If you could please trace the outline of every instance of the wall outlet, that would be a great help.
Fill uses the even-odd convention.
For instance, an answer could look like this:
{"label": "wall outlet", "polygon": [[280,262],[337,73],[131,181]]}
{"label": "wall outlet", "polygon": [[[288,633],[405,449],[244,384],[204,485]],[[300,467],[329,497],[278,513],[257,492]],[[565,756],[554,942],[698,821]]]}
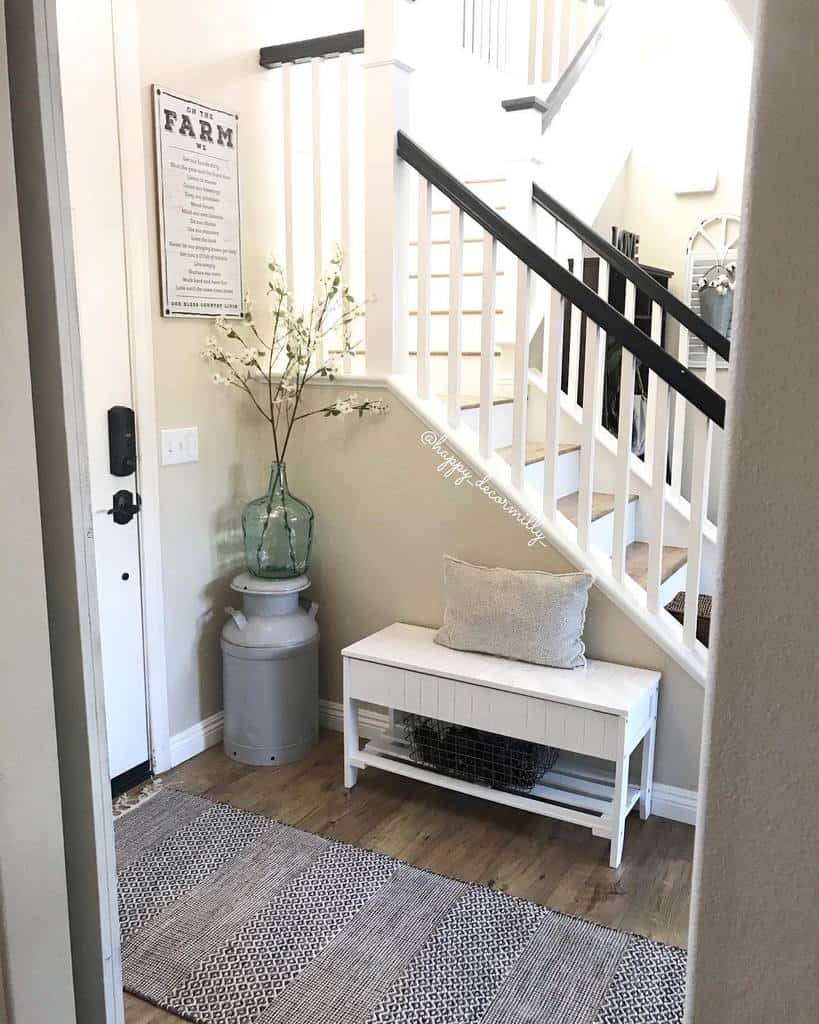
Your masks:
{"label": "wall outlet", "polygon": [[198,427],[193,427],[161,430],[161,462],[162,466],[196,462],[199,460]]}

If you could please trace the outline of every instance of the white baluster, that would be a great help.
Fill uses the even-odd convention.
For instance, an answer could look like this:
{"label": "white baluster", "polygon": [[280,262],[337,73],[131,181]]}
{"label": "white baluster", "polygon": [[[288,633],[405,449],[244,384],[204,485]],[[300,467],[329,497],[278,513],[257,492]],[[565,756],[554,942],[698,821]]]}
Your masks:
{"label": "white baluster", "polygon": [[418,217],[418,245],[417,249],[418,269],[417,355],[417,390],[420,398],[429,400],[431,391],[430,354],[431,320],[430,269],[431,260],[432,186],[425,178],[419,176]]}
{"label": "white baluster", "polygon": [[[652,450],[656,416],[657,392],[658,379],[655,374],[649,374],[648,389],[646,400],[645,443],[646,459],[648,459],[648,453]],[[650,332],[652,341],[661,348],[662,330],[662,308],[657,302],[651,302],[651,321]]]}
{"label": "white baluster", "polygon": [[478,0],[464,0],[464,47],[467,52],[475,52],[475,5]]}
{"label": "white baluster", "polygon": [[495,311],[496,303],[497,263],[497,242],[491,234],[485,231],[483,244],[481,347],[479,439],[480,454],[487,459],[494,451],[493,428]]}
{"label": "white baluster", "polygon": [[[551,519],[555,519],[557,496],[556,492],[557,454],[559,448],[560,403],[563,349],[564,300],[558,291],[547,285],[544,315],[544,373],[545,393],[543,511]],[[552,228],[547,237],[546,249],[553,260],[558,258],[559,226],[557,220],[552,220]]]}
{"label": "white baluster", "polygon": [[[682,491],[682,474],[684,457],[687,403],[684,397],[679,392],[675,392],[673,403],[673,440],[671,464],[671,485],[673,493],[680,495]],[[687,329],[680,324],[677,360],[684,366],[688,366],[689,346],[689,334]]]}
{"label": "white baluster", "polygon": [[569,0],[568,52],[567,64],[571,62],[578,49],[579,15],[579,0]]}
{"label": "white baluster", "polygon": [[[596,327],[588,320],[584,369],[582,440],[578,508],[578,543],[586,551],[589,547],[593,508],[594,480],[594,462],[597,428],[601,421],[602,411],[607,332],[601,327]],[[607,304],[609,292],[609,264],[601,258],[599,264],[598,294]]]}
{"label": "white baluster", "polygon": [[669,399],[669,385],[657,376],[655,391],[656,396],[654,429],[651,449],[646,450],[646,460],[651,459],[651,480],[652,488],[649,500],[648,527],[649,548],[647,594],[647,607],[650,612],[658,615],[661,605],[666,474],[667,470]]}
{"label": "white baluster", "polygon": [[285,271],[290,288],[295,292],[294,241],[293,173],[292,164],[293,159],[292,128],[291,64],[284,64],[282,68],[282,96],[283,112],[282,127],[284,211],[285,233]]}
{"label": "white baluster", "polygon": [[[350,225],[351,182],[350,171],[350,54],[345,53],[340,56],[339,77],[339,159],[340,241],[343,258],[343,283],[349,287],[352,274],[352,255],[350,249],[351,230]],[[343,356],[343,370],[347,375],[351,372],[352,360],[350,354],[345,352]]]}
{"label": "white baluster", "polygon": [[553,0],[553,15],[550,51],[551,64],[549,78],[552,85],[556,83],[562,71],[562,45],[563,23],[563,9],[565,0]]}
{"label": "white baluster", "polygon": [[[615,476],[615,499],[613,539],[612,571],[615,579],[622,582],[625,576],[628,510],[630,486],[630,471],[634,401],[635,367],[633,354],[623,346],[621,350],[621,361],[617,450]],[[636,302],[636,288],[632,282],[626,280],[624,317],[634,323]]]}
{"label": "white baluster", "polygon": [[528,394],[528,368],[530,336],[530,298],[532,271],[521,261],[517,261],[516,314],[516,327],[513,380],[513,428],[511,465],[513,485],[522,489],[525,471],[526,441]]}
{"label": "white baluster", "polygon": [[509,67],[510,22],[510,9],[509,11],[510,0],[503,0],[502,17],[502,43],[499,50],[500,62],[499,66],[501,70],[507,71]]}
{"label": "white baluster", "polygon": [[716,389],[716,379],[717,355],[715,351],[709,347],[706,356],[706,373],[705,378],[706,382],[711,389]]}
{"label": "white baluster", "polygon": [[[581,343],[582,312],[578,307],[570,306],[570,338],[569,353],[568,394],[570,401],[576,405],[578,398],[580,351]],[[582,283],[583,281],[584,267],[583,244],[577,238],[572,246],[573,262],[573,275]]]}
{"label": "white baluster", "polygon": [[702,561],[703,537],[707,514],[713,431],[713,424],[704,414],[692,410],[694,436],[691,466],[691,497],[684,623],[684,640],[687,646],[694,648],[696,644],[699,590]]}
{"label": "white baluster", "polygon": [[585,41],[588,37],[594,24],[594,14],[595,10],[593,0],[582,0],[579,19],[580,25],[578,36],[578,47],[582,46]]}
{"label": "white baluster", "polygon": [[545,0],[530,0],[529,53],[528,82],[533,85],[539,81],[544,60],[544,46],[546,37],[544,20],[545,6]]}
{"label": "white baluster", "polygon": [[[314,274],[316,283],[320,280],[323,272],[323,241],[322,234],[323,224],[321,170],[322,148],[321,97],[321,79],[323,58],[316,58],[311,61],[312,87],[312,168],[313,190],[313,230]],[[325,357],[323,340],[320,338],[316,350],[315,357],[319,365],[323,364]]]}
{"label": "white baluster", "polygon": [[456,428],[460,425],[461,409],[461,365],[462,343],[463,276],[464,222],[464,212],[452,203],[450,223],[449,316],[448,387],[448,421],[451,427]]}

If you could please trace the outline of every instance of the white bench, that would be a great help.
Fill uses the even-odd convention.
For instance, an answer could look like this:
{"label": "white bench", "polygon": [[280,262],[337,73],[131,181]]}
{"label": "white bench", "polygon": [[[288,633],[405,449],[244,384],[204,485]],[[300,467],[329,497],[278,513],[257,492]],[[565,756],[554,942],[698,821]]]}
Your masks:
{"label": "white bench", "polygon": [[[372,767],[590,828],[594,834],[611,840],[610,865],[617,868],[621,862],[626,816],[637,803],[643,820],[650,815],[659,672],[592,660],[584,670],[552,669],[476,653],[458,652],[434,643],[435,630],[398,623],[343,649],[345,786],[355,786],[358,769]],[[615,762],[614,782],[604,780],[563,754],[556,765],[530,793],[511,793],[445,776],[414,764],[400,732],[392,728],[359,750],[358,703],[363,701],[456,724],[556,747],[561,751]],[[641,784],[629,786],[629,758],[643,739]]]}

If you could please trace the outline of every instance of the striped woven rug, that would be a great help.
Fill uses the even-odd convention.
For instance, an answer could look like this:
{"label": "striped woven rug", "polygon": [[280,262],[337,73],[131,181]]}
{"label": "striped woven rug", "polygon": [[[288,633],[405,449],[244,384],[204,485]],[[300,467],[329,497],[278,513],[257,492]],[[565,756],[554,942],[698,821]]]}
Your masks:
{"label": "striped woven rug", "polygon": [[115,822],[124,980],[127,991],[197,1024],[603,1024],[680,1024],[684,1010],[685,953],[681,950],[576,919],[487,888],[423,871],[390,857],[300,831],[255,814],[168,788]]}

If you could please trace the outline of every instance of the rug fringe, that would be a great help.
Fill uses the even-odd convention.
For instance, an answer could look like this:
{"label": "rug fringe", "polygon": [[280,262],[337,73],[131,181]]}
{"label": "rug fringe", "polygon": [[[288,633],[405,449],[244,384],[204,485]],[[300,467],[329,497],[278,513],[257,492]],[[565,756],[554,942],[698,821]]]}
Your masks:
{"label": "rug fringe", "polygon": [[117,819],[129,813],[150,800],[157,795],[162,786],[161,778],[154,778],[137,793],[124,794],[117,798],[112,804],[113,817]]}

